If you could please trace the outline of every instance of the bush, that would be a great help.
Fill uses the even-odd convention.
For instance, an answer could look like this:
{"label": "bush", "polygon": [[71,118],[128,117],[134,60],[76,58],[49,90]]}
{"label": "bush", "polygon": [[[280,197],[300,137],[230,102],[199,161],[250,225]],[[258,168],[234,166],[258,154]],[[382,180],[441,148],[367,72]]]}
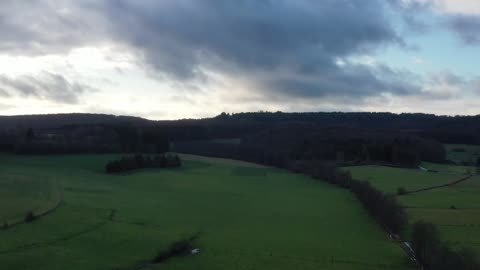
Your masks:
{"label": "bush", "polygon": [[198,238],[199,234],[197,232],[197,234],[189,238],[180,240],[175,242],[170,245],[168,249],[159,253],[151,262],[155,264],[164,262],[171,258],[176,257],[178,257],[190,255],[193,249],[193,242]]}
{"label": "bush", "polygon": [[407,194],[407,190],[403,187],[399,187],[397,190],[397,195],[403,195]]}
{"label": "bush", "polygon": [[29,211],[26,215],[24,221],[25,219],[25,222],[29,223],[34,221],[36,218],[36,217],[32,211]]}

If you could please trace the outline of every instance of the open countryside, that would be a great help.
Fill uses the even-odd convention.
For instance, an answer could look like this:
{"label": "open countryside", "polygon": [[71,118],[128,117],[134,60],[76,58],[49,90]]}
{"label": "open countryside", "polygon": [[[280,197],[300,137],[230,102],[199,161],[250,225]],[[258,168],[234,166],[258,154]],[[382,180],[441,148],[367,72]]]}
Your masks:
{"label": "open countryside", "polygon": [[[19,157],[1,155],[2,178],[15,180],[21,172],[23,182],[17,182],[18,188],[2,185],[2,192],[10,191],[9,204],[2,204],[1,216],[6,222],[49,203],[50,189],[61,188],[64,194],[60,207],[53,212],[30,223],[23,224],[1,231],[0,263],[8,269],[132,269],[151,259],[173,242],[193,234],[201,233],[194,245],[201,250],[198,255],[169,261],[151,269],[213,269],[249,269],[316,269],[320,268],[339,269],[414,269],[402,250],[365,212],[350,193],[307,177],[272,168],[260,168],[243,163],[223,162],[190,156],[183,156],[184,163],[182,168],[163,171],[153,169],[143,170],[127,175],[105,175],[101,164],[113,158],[107,155],[95,156],[84,155],[57,157]],[[43,178],[57,178],[60,186],[51,186]],[[43,259],[49,255],[49,262]]]}
{"label": "open countryside", "polygon": [[60,0],[0,0],[0,270],[461,270],[480,270],[480,0]]}

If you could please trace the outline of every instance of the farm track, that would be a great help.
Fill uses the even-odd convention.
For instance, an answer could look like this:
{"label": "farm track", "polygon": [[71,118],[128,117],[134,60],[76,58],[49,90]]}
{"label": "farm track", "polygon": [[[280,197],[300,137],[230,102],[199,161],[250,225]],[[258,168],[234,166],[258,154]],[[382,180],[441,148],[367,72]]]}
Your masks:
{"label": "farm track", "polygon": [[402,196],[411,194],[416,193],[433,190],[436,189],[454,186],[458,184],[468,180],[474,176],[471,174],[446,184],[438,185],[434,186],[406,192],[397,196]]}
{"label": "farm track", "polygon": [[44,242],[34,243],[27,244],[13,248],[5,250],[0,250],[0,255],[20,252],[45,247],[53,246],[58,243],[71,240],[99,229],[107,224],[113,220],[115,214],[115,210],[111,210],[109,216],[104,220],[80,231],[75,232],[53,240]]}

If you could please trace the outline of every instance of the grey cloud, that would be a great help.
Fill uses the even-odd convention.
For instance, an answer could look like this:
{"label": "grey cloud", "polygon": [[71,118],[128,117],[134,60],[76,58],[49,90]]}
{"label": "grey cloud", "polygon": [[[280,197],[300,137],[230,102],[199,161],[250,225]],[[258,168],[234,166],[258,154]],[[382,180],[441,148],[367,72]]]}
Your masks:
{"label": "grey cloud", "polygon": [[3,75],[0,75],[0,86],[9,95],[19,95],[25,97],[33,97],[44,100],[49,100],[69,104],[75,104],[79,102],[79,97],[83,94],[90,91],[94,91],[94,89],[86,85],[79,83],[69,81],[61,75],[45,72],[38,76],[25,75],[16,77],[11,77]]}
{"label": "grey cloud", "polygon": [[448,21],[448,25],[454,32],[458,34],[461,39],[467,44],[472,45],[480,45],[480,16],[468,15],[455,15],[450,17]]}
{"label": "grey cloud", "polygon": [[400,43],[401,40],[392,29],[387,19],[382,17],[383,4],[379,1],[332,0],[316,1],[300,1],[215,0],[193,1],[194,0],[156,1],[118,1],[108,1],[104,10],[108,11],[118,35],[146,53],[146,60],[155,66],[176,75],[191,75],[198,66],[203,64],[198,62],[202,56],[212,55],[244,67],[253,68],[273,68],[283,65],[293,65],[301,69],[309,69],[314,66],[327,64],[333,57],[368,51],[382,43]]}
{"label": "grey cloud", "polygon": [[[418,80],[415,75],[407,72],[397,71],[391,69],[385,66],[369,67],[362,65],[350,65],[344,67],[339,73],[336,69],[332,72],[319,74],[314,77],[306,79],[291,77],[286,79],[278,78],[274,78],[272,82],[267,82],[269,86],[272,95],[277,90],[281,94],[292,97],[296,96],[307,98],[315,98],[333,96],[338,96],[350,99],[356,99],[371,96],[377,96],[384,93],[393,93],[396,95],[413,95],[421,91],[420,85],[413,82]],[[415,78],[412,80],[407,80],[407,78]]]}
{"label": "grey cloud", "polygon": [[480,78],[476,77],[471,77],[469,78],[460,76],[456,74],[449,72],[439,72],[441,73],[431,74],[424,84],[424,88],[421,93],[421,97],[430,99],[431,100],[450,100],[457,99],[460,97],[466,97],[475,99],[480,93]]}
{"label": "grey cloud", "polygon": [[[127,45],[140,56],[150,69],[159,77],[181,82],[206,80],[205,69],[233,77],[238,75],[262,87],[256,90],[265,95],[281,94],[286,96],[315,97],[347,95],[358,97],[374,96],[386,92],[402,96],[416,90],[415,86],[402,83],[402,74],[398,72],[379,72],[371,67],[359,65],[339,66],[334,63],[336,59],[370,53],[381,46],[395,46],[406,47],[405,43],[395,30],[386,11],[389,4],[399,5],[399,0],[231,0],[140,0],[136,1],[118,0],[97,1],[93,0],[74,1],[34,0],[23,1],[5,0],[0,11],[0,32],[8,34],[0,40],[0,51],[43,53],[63,51],[76,46],[89,45],[108,40]],[[23,85],[24,92],[31,93],[31,86]]]}
{"label": "grey cloud", "polygon": [[54,54],[65,52],[73,48],[89,44],[94,44],[105,39],[104,25],[97,11],[86,9],[88,1],[84,1],[83,6],[73,1],[39,0],[2,0],[0,11],[0,33],[2,33],[0,41],[0,51],[7,52],[10,54],[33,55]]}
{"label": "grey cloud", "polygon": [[322,1],[304,0],[242,0],[216,0],[134,1],[114,0],[101,2],[99,9],[105,10],[113,27],[112,31],[118,39],[129,44],[143,55],[145,60],[154,70],[178,80],[187,80],[201,76],[204,69],[227,73],[230,77],[238,74],[250,80],[257,80],[257,73],[263,73],[263,78],[256,84],[264,86],[264,94],[271,94],[277,91],[292,95],[318,96],[345,94],[349,93],[359,97],[374,95],[384,91],[402,95],[405,91],[405,85],[389,85],[401,80],[385,80],[366,66],[340,67],[335,64],[335,59],[371,52],[378,47],[391,45],[406,46],[396,32],[384,12],[387,4],[382,0],[359,1],[355,0],[326,0]]}

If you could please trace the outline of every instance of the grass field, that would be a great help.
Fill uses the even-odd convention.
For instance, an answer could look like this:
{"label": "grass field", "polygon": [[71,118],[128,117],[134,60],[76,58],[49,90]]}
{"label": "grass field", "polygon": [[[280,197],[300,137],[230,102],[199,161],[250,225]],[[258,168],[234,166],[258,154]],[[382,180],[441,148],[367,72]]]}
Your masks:
{"label": "grass field", "polygon": [[6,226],[23,221],[27,213],[31,212],[37,215],[40,215],[57,205],[61,199],[61,191],[55,178],[39,174],[26,174],[20,171],[6,167],[2,169],[0,180],[0,226]]}
{"label": "grass field", "polygon": [[[475,176],[470,179],[457,185],[397,197],[401,204],[405,206],[411,223],[421,220],[436,224],[444,240],[449,242],[458,249],[465,247],[472,248],[480,257],[480,176]],[[424,164],[425,167],[437,169],[438,173],[425,172],[418,170],[399,169],[393,168],[368,166],[351,168],[352,176],[370,181],[374,185],[385,191],[393,191],[395,187],[401,185],[408,189],[441,184],[463,177],[467,167],[435,164]],[[408,231],[404,234],[409,236]]]}
{"label": "grass field", "polygon": [[270,168],[262,168],[239,162],[184,156],[184,166],[178,169],[144,170],[125,176],[111,176],[103,173],[103,164],[114,156],[74,156],[28,157],[1,155],[0,160],[0,178],[21,176],[19,183],[30,182],[28,189],[16,188],[14,178],[10,178],[12,184],[0,186],[1,192],[9,192],[8,205],[15,205],[25,197],[29,201],[13,211],[0,204],[1,213],[24,215],[25,210],[44,203],[47,197],[37,197],[34,190],[51,190],[45,179],[55,179],[63,189],[63,202],[57,210],[39,220],[0,231],[0,269],[38,270],[134,269],[136,265],[149,260],[174,241],[201,232],[195,245],[201,249],[198,255],[173,259],[148,269],[378,269],[411,269],[407,257],[396,243],[392,243],[349,192],[305,177]]}
{"label": "grass field", "polygon": [[466,162],[475,164],[477,160],[480,156],[480,146],[473,145],[451,144],[450,144],[445,145],[445,146],[447,153],[447,159],[453,161],[457,163],[461,163]]}
{"label": "grass field", "polygon": [[[413,169],[395,168],[372,165],[370,166],[363,166],[347,167],[344,169],[351,172],[353,177],[356,179],[368,181],[380,190],[386,193],[396,194],[398,188],[402,187],[408,191],[416,190],[432,186],[448,183],[461,176],[461,172],[452,171],[452,169],[447,167],[441,167],[443,168],[442,172],[436,173],[428,172],[417,169]],[[438,169],[439,165],[434,168]],[[428,166],[429,168],[434,166]]]}

